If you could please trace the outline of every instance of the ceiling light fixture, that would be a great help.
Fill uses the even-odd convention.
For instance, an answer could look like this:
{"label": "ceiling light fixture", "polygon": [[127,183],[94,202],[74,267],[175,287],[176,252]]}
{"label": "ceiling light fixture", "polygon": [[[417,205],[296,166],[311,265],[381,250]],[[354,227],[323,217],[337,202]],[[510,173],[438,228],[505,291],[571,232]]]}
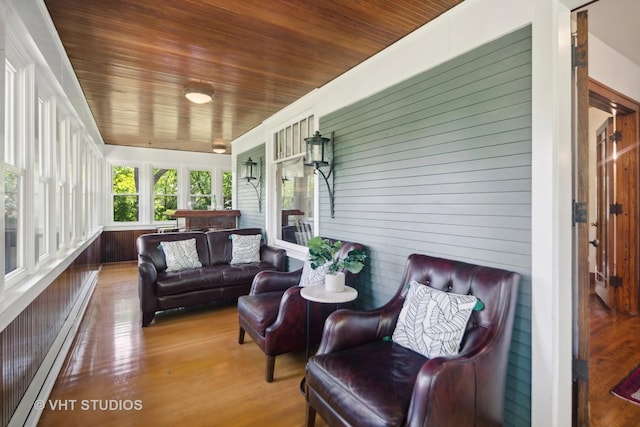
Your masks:
{"label": "ceiling light fixture", "polygon": [[197,104],[204,104],[212,101],[214,94],[213,89],[209,87],[193,85],[190,85],[184,88],[184,94],[187,99]]}
{"label": "ceiling light fixture", "polygon": [[214,143],[212,147],[212,151],[215,153],[220,154],[226,153],[226,146],[224,143],[220,142],[218,143]]}

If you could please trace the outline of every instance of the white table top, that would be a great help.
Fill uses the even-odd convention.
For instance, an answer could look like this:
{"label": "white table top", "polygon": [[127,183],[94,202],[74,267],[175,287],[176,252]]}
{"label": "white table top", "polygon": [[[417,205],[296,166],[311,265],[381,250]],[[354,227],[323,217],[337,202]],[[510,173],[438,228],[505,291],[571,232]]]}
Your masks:
{"label": "white table top", "polygon": [[326,291],[324,286],[320,285],[315,286],[307,286],[302,288],[300,293],[302,297],[310,301],[322,303],[343,303],[355,300],[358,295],[358,291],[352,287],[346,286],[342,292],[330,292]]}

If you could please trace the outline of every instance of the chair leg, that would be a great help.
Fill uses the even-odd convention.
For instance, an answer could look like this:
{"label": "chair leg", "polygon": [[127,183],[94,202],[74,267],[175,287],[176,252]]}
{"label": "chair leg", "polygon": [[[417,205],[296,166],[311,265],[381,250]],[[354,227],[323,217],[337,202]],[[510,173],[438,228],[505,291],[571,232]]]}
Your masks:
{"label": "chair leg", "polygon": [[273,382],[275,363],[275,356],[266,356],[265,377],[265,378],[267,382]]}
{"label": "chair leg", "polygon": [[245,330],[241,327],[239,327],[239,336],[238,340],[239,344],[243,344],[244,342],[245,334]]}
{"label": "chair leg", "polygon": [[308,399],[306,402],[306,422],[305,426],[308,427],[314,427],[315,425],[316,410],[309,404]]}

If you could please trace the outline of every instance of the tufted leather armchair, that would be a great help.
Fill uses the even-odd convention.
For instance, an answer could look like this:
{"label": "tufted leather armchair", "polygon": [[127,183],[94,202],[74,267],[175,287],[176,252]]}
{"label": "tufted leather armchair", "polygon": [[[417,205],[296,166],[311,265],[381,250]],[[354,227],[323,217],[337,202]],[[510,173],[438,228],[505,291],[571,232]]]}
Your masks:
{"label": "tufted leather armchair", "polygon": [[[331,307],[324,304],[310,304],[310,331],[306,331],[307,311],[307,302],[300,294],[301,289],[298,285],[302,274],[302,269],[290,272],[265,271],[258,273],[254,279],[249,295],[239,297],[238,302],[239,326],[239,343],[243,345],[246,332],[266,355],[265,378],[267,382],[273,381],[276,356],[286,353],[305,350],[307,342],[307,332],[309,332],[309,345],[315,345],[320,341],[323,325]],[[344,258],[352,249],[363,249],[363,245],[344,241],[338,256]],[[346,272],[345,283],[349,286],[355,286],[356,275]]]}
{"label": "tufted leather armchair", "polygon": [[[314,426],[316,412],[331,426],[475,426],[502,426],[506,374],[519,279],[519,275],[503,270],[423,255],[414,254],[408,258],[400,288],[392,299],[381,308],[370,311],[339,310],[328,316],[319,349],[308,361],[306,371],[306,426]],[[460,294],[473,294],[484,303],[485,309],[472,312],[458,355],[428,359],[422,355],[393,342],[388,338],[392,335],[406,294],[407,284],[414,280],[435,288]]]}

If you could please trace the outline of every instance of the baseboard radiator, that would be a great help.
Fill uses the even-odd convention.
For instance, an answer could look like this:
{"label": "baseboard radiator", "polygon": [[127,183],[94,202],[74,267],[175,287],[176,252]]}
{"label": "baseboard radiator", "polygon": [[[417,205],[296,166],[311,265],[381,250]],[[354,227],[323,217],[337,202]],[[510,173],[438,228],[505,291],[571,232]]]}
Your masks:
{"label": "baseboard radiator", "polygon": [[1,427],[10,426],[36,425],[41,412],[34,403],[40,399],[46,401],[72,342],[89,299],[97,282],[100,258],[100,240],[98,237],[23,311],[0,333],[0,358],[2,362],[0,377],[2,388],[2,406],[0,423]]}

